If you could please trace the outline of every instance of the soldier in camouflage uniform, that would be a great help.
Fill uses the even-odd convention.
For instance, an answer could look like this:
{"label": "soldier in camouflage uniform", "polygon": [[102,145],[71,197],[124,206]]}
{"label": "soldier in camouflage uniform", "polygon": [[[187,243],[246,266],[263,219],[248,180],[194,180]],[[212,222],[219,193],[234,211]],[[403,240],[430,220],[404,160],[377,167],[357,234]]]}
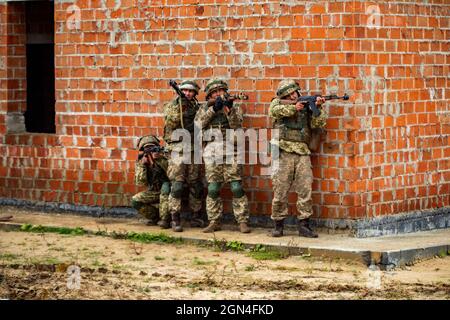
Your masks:
{"label": "soldier in camouflage uniform", "polygon": [[[312,129],[323,128],[326,124],[327,115],[322,108],[319,116],[314,117],[305,105],[301,103],[291,104],[281,104],[280,99],[296,100],[300,95],[300,88],[294,80],[282,80],[278,86],[277,97],[273,99],[270,106],[269,115],[273,120],[275,128],[280,130],[279,141],[272,141],[279,146],[279,165],[272,173],[273,192],[272,211],[271,217],[276,227],[272,232],[272,236],[279,237],[283,235],[284,220],[288,215],[288,194],[292,186],[298,197],[296,205],[298,212],[298,230],[300,236],[316,238],[318,236],[311,228],[309,224],[309,218],[312,214],[312,188],[313,176],[310,158],[311,151],[308,146],[310,142]],[[325,102],[324,98],[318,97],[316,103],[318,107]]]}
{"label": "soldier in camouflage uniform", "polygon": [[[189,205],[192,212],[192,218],[190,222],[191,227],[203,227],[205,223],[201,214],[202,205],[203,185],[201,171],[201,164],[194,164],[194,118],[200,106],[196,98],[200,88],[194,81],[186,80],[181,83],[179,87],[189,101],[185,101],[179,97],[164,106],[164,118],[165,122],[164,133],[164,138],[167,143],[167,150],[180,152],[178,157],[172,157],[169,161],[168,175],[171,182],[171,190],[169,198],[169,208],[172,218],[172,228],[175,232],[179,232],[183,231],[181,223],[181,211],[183,188],[184,183],[187,183],[189,187]],[[183,163],[183,145],[186,141],[172,141],[172,133],[179,129],[183,129],[189,131],[191,142],[191,164]]]}
{"label": "soldier in camouflage uniform", "polygon": [[170,183],[167,175],[168,161],[164,154],[160,152],[144,153],[144,149],[153,146],[159,146],[160,142],[158,138],[154,136],[144,136],[138,141],[139,157],[135,165],[135,183],[138,185],[147,186],[148,190],[139,193],[133,196],[131,201],[132,205],[141,215],[147,219],[149,225],[155,225],[161,218],[160,224],[164,222],[168,224],[167,220],[170,218],[168,211],[168,200],[170,189]]}
{"label": "soldier in camouflage uniform", "polygon": [[221,230],[220,219],[222,215],[223,205],[220,195],[220,191],[224,183],[230,183],[233,198],[232,202],[234,215],[240,227],[240,231],[244,233],[250,232],[248,225],[249,214],[248,209],[248,200],[242,185],[242,166],[237,163],[236,155],[233,147],[231,158],[235,161],[231,164],[227,164],[225,159],[221,165],[213,161],[215,148],[224,149],[225,145],[225,135],[226,129],[237,129],[242,127],[243,116],[238,105],[233,106],[233,102],[223,98],[228,89],[227,83],[220,79],[212,79],[207,84],[205,89],[206,95],[206,100],[215,99],[214,105],[210,106],[206,103],[201,107],[195,119],[196,125],[204,131],[209,129],[218,130],[218,134],[223,134],[223,141],[210,141],[206,142],[203,155],[205,162],[205,171],[208,184],[208,193],[206,202],[208,218],[211,223],[202,231],[206,233]]}

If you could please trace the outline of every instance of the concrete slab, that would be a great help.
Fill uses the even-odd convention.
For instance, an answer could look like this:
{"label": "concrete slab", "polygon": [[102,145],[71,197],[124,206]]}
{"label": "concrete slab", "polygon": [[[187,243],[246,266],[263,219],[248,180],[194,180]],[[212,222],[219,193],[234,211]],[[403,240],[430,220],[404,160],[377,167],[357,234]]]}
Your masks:
{"label": "concrete slab", "polygon": [[141,220],[126,218],[101,218],[75,215],[39,212],[13,209],[0,206],[0,214],[14,215],[12,222],[0,222],[0,229],[7,230],[19,229],[21,225],[26,223],[35,225],[69,227],[80,227],[92,232],[102,231],[111,232],[135,232],[164,233],[171,236],[180,237],[187,243],[198,244],[210,244],[216,241],[240,241],[245,248],[251,248],[259,244],[271,249],[281,250],[291,255],[311,254],[313,256],[327,256],[359,260],[369,265],[376,264],[383,268],[391,268],[412,263],[417,260],[429,258],[438,255],[449,254],[450,248],[450,229],[441,229],[432,231],[420,232],[391,236],[385,236],[374,238],[358,238],[350,237],[346,234],[329,234],[321,233],[317,239],[299,238],[294,231],[287,231],[286,237],[278,238],[273,238],[268,235],[269,229],[254,228],[250,234],[242,234],[238,232],[236,226],[225,226],[229,229],[210,234],[203,234],[200,229],[187,228],[181,233],[176,233],[170,230],[163,230],[155,226],[146,226]]}

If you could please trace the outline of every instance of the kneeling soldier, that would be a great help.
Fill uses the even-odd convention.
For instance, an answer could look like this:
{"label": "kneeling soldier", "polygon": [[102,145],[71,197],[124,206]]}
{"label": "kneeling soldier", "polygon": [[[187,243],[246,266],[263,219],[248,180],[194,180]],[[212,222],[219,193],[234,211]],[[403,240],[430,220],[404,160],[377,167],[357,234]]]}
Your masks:
{"label": "kneeling soldier", "polygon": [[163,152],[158,138],[154,136],[144,136],[138,141],[139,155],[136,162],[135,177],[135,184],[143,186],[147,186],[148,190],[138,193],[132,197],[132,206],[143,216],[148,220],[148,225],[156,225],[157,223],[163,228],[170,228],[170,216],[168,210],[168,201],[170,190],[170,183],[167,175],[168,161]]}

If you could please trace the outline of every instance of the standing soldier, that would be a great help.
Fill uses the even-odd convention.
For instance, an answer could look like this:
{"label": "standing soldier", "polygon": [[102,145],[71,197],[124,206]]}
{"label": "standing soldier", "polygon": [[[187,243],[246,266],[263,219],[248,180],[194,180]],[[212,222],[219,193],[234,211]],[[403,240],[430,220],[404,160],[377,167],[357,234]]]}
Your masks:
{"label": "standing soldier", "polygon": [[[203,187],[201,172],[201,164],[194,164],[194,118],[199,108],[199,104],[196,98],[200,89],[198,85],[194,81],[186,80],[180,84],[179,88],[184,95],[183,98],[179,96],[164,107],[164,118],[165,122],[164,133],[164,138],[168,146],[167,148],[169,152],[176,151],[179,156],[170,158],[169,162],[168,175],[171,182],[171,190],[169,198],[169,209],[172,219],[172,231],[179,232],[183,231],[181,223],[181,208],[184,182],[189,185],[189,204],[192,211],[191,227],[204,227],[204,221],[201,214],[202,204]],[[172,133],[179,129],[183,129],[188,131],[190,135],[190,141],[186,141],[172,140]],[[191,143],[191,151],[190,164],[183,163],[183,144]]]}
{"label": "standing soldier", "polygon": [[[282,80],[278,86],[277,97],[272,100],[269,113],[274,122],[274,128],[279,129],[279,141],[274,142],[280,148],[279,159],[279,165],[272,174],[273,189],[272,214],[271,218],[274,220],[275,228],[272,232],[272,237],[279,237],[283,235],[284,220],[288,215],[288,193],[292,185],[298,197],[296,205],[298,212],[298,228],[299,236],[314,238],[319,237],[311,228],[309,224],[309,218],[312,214],[312,188],[313,176],[310,158],[311,151],[308,146],[311,138],[311,130],[317,128],[323,128],[326,124],[327,115],[322,109],[317,117],[313,116],[304,103],[296,102],[300,95],[300,87],[294,80]],[[317,107],[326,102],[324,98],[318,97],[316,101]],[[284,104],[280,102],[282,98],[292,100],[292,104]]]}
{"label": "standing soldier", "polygon": [[[207,141],[204,149],[205,171],[208,184],[208,193],[206,201],[207,213],[210,224],[202,231],[206,233],[217,231],[221,229],[220,222],[223,209],[223,203],[220,195],[220,191],[223,183],[230,183],[233,196],[232,204],[235,217],[242,233],[249,233],[248,221],[249,217],[248,206],[248,200],[242,185],[242,180],[241,176],[242,166],[237,163],[236,155],[233,147],[233,163],[216,163],[210,160],[215,156],[209,153],[214,153],[215,148],[210,148],[216,141]],[[239,106],[233,106],[233,101],[225,98],[228,89],[228,85],[224,80],[218,79],[211,79],[206,85],[205,91],[207,101],[213,99],[215,102],[210,107],[208,102],[201,107],[195,119],[196,125],[204,131],[209,129],[216,130],[224,137],[227,129],[237,129],[242,127],[243,118]],[[217,145],[220,148],[225,148],[225,139]]]}
{"label": "standing soldier", "polygon": [[168,224],[169,213],[168,212],[168,200],[170,189],[170,183],[167,175],[168,161],[162,151],[159,139],[154,136],[143,136],[138,143],[139,155],[135,167],[135,183],[138,185],[148,186],[148,190],[138,193],[132,197],[132,206],[143,216],[148,220],[148,225],[156,225],[159,219],[162,220],[157,224],[161,225]]}

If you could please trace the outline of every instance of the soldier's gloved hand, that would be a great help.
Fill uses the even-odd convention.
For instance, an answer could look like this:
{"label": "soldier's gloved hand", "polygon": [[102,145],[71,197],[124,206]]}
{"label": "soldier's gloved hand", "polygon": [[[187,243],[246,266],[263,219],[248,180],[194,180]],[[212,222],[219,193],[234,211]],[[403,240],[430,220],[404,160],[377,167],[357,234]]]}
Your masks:
{"label": "soldier's gloved hand", "polygon": [[214,111],[216,112],[222,109],[224,105],[224,102],[220,96],[216,98],[215,103],[213,107]]}

